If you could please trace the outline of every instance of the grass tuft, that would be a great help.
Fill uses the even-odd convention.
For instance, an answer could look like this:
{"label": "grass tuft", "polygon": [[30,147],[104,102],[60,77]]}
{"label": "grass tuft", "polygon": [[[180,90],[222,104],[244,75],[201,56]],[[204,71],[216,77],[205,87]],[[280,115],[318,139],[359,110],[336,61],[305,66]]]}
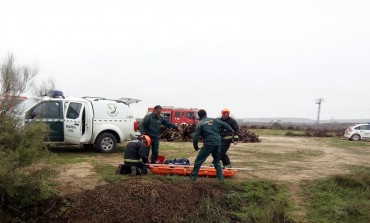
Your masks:
{"label": "grass tuft", "polygon": [[109,164],[105,164],[94,162],[94,169],[98,176],[100,176],[104,181],[109,182],[118,182],[122,180],[123,179],[122,175],[117,175],[116,176],[115,171],[117,167]]}
{"label": "grass tuft", "polygon": [[309,185],[306,192],[306,195],[309,199],[306,205],[308,212],[307,218],[314,222],[370,222],[370,168],[362,168],[360,172],[355,172],[349,175],[342,175],[334,176],[330,178],[316,181]]}

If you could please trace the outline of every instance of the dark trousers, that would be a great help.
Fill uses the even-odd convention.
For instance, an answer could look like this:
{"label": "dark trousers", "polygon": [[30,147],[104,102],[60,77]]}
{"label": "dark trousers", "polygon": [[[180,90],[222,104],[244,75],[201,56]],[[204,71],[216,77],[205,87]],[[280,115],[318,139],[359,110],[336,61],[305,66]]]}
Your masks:
{"label": "dark trousers", "polygon": [[227,154],[226,154],[228,150],[230,147],[231,143],[231,139],[222,139],[221,142],[221,152],[220,150],[221,154],[221,160],[223,164],[223,166],[230,165],[230,163],[231,163],[229,158]]}
{"label": "dark trousers", "polygon": [[125,162],[123,166],[122,165],[120,174],[131,174],[131,167],[134,166],[136,167],[138,171],[136,171],[137,173],[137,175],[147,174],[148,172],[148,171],[146,167],[145,163],[141,162]]}
{"label": "dark trousers", "polygon": [[159,138],[155,137],[150,137],[151,139],[151,152],[152,150],[151,159],[151,163],[155,164],[158,156],[159,150]]}
{"label": "dark trousers", "polygon": [[200,149],[200,150],[195,160],[193,170],[190,175],[190,178],[195,179],[201,166],[210,154],[212,154],[213,160],[212,165],[213,163],[215,170],[216,168],[216,176],[218,180],[223,180],[224,178],[222,174],[222,168],[220,164],[220,147],[218,146],[205,146]]}

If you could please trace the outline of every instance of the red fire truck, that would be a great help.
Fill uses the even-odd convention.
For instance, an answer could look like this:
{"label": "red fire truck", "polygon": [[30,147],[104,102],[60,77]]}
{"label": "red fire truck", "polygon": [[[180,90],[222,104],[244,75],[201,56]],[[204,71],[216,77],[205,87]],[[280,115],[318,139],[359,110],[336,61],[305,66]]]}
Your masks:
{"label": "red fire truck", "polygon": [[[177,125],[184,124],[188,124],[188,125],[192,124],[196,124],[199,122],[199,118],[198,113],[199,109],[193,108],[181,108],[170,106],[162,106],[162,111],[161,113],[165,119]],[[155,109],[153,107],[149,107],[147,112],[151,112]]]}
{"label": "red fire truck", "polygon": [[23,101],[27,99],[27,97],[21,96],[0,96],[0,110],[3,110],[8,111],[16,105]]}

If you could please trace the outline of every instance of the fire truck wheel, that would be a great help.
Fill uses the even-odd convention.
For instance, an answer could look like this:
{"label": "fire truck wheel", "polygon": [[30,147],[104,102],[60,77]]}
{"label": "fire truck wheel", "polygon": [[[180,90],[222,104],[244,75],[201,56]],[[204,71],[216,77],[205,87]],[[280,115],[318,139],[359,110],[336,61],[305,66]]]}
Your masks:
{"label": "fire truck wheel", "polygon": [[101,134],[97,137],[95,145],[98,152],[105,153],[113,152],[116,149],[117,141],[114,135],[110,133],[106,132]]}

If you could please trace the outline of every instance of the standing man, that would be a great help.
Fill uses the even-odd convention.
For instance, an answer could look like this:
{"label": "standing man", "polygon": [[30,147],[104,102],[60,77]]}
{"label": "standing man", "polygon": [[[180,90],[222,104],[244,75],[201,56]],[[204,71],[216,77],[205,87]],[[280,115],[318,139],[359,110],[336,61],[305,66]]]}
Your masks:
{"label": "standing man", "polygon": [[221,116],[220,120],[226,123],[234,130],[234,134],[235,136],[233,138],[233,133],[228,130],[224,128],[221,128],[221,159],[224,168],[231,168],[231,164],[230,159],[227,154],[228,149],[229,149],[232,142],[234,142],[235,145],[239,139],[238,135],[239,131],[239,127],[237,123],[234,119],[230,117],[230,110],[226,108],[224,108],[221,112],[222,118]]}
{"label": "standing man", "polygon": [[207,118],[207,114],[205,110],[201,109],[198,113],[200,121],[197,125],[194,132],[193,137],[193,146],[196,151],[199,151],[198,142],[200,135],[203,139],[203,146],[200,151],[195,160],[193,170],[190,175],[189,181],[194,182],[196,179],[199,170],[202,164],[207,158],[212,153],[214,167],[216,170],[216,176],[219,181],[225,180],[222,174],[222,169],[220,163],[220,147],[221,143],[220,128],[225,128],[232,132],[234,131],[229,125],[224,122],[220,121],[219,119],[215,119]]}
{"label": "standing man", "polygon": [[149,136],[151,140],[151,147],[152,151],[151,158],[151,163],[156,163],[156,161],[158,156],[161,125],[163,125],[169,128],[179,130],[179,127],[163,118],[161,115],[162,108],[160,105],[156,105],[154,108],[153,112],[146,115],[140,124],[139,130],[140,130],[141,135],[149,135]]}
{"label": "standing man", "polygon": [[127,174],[138,175],[147,174],[148,172],[147,167],[146,169],[146,164],[148,161],[149,148],[151,143],[150,142],[150,137],[146,135],[142,136],[140,136],[139,139],[135,139],[129,142],[126,147],[124,155],[124,165],[120,164],[116,171],[116,174]]}

